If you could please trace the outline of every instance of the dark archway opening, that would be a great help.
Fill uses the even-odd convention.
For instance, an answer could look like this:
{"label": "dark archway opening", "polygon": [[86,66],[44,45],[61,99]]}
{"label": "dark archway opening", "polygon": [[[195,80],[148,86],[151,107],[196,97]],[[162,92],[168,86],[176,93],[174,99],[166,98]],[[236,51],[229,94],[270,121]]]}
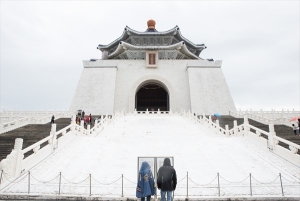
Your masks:
{"label": "dark archway opening", "polygon": [[164,88],[164,87],[158,84],[154,83],[149,83],[151,84],[146,84],[144,85],[137,91],[136,96],[136,110],[139,111],[144,111],[148,108],[149,111],[158,111],[159,108],[161,112],[162,111],[169,111],[169,97],[168,93]]}

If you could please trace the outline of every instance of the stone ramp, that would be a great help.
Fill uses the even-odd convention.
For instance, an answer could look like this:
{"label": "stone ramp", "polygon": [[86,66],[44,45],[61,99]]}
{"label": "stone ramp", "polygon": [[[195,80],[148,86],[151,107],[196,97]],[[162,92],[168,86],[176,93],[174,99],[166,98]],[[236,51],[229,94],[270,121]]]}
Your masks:
{"label": "stone ramp", "polygon": [[[292,128],[289,127],[284,125],[275,125],[274,128],[277,136],[290,141],[296,144],[300,145],[300,137],[299,135],[295,136],[293,132]],[[225,129],[225,125],[229,125],[229,129],[233,128],[233,121],[236,120],[238,125],[243,124],[244,121],[243,118],[236,118],[232,116],[227,115],[223,115],[225,116],[218,117],[220,126]],[[262,130],[269,132],[269,125],[263,124],[259,122],[249,119],[249,124],[254,126]],[[287,145],[283,143],[279,142],[279,145],[289,149]],[[265,137],[267,136],[263,135],[261,136],[267,138]],[[298,151],[298,155],[300,152],[300,151]]]}
{"label": "stone ramp", "polygon": [[[61,195],[88,197],[90,193],[89,188],[92,184],[91,197],[97,196],[106,197],[121,197],[122,188],[121,175],[124,175],[124,198],[133,198],[135,194],[137,173],[137,157],[158,157],[173,156],[175,169],[177,173],[178,183],[175,194],[175,200],[184,200],[187,190],[186,176],[188,171],[189,185],[189,195],[197,200],[196,196],[205,197],[219,197],[216,176],[220,172],[221,196],[226,201],[228,196],[249,197],[249,173],[253,174],[253,197],[277,197],[282,195],[278,176],[281,172],[285,189],[284,192],[286,196],[299,196],[299,168],[265,149],[253,143],[243,136],[235,136],[227,137],[220,134],[216,134],[213,130],[182,116],[132,116],[128,115],[119,119],[96,135],[77,135],[75,140],[58,149],[44,161],[30,170],[31,180],[30,192],[33,194],[58,196],[59,174],[62,173]],[[28,194],[28,175],[25,171],[21,178],[2,191],[3,195],[22,194]],[[92,178],[91,182],[86,178]]]}
{"label": "stone ramp", "polygon": [[[11,153],[11,152],[14,147],[15,139],[18,138],[22,138],[23,140],[23,149],[41,140],[50,135],[51,128],[51,124],[49,123],[45,123],[47,124],[30,124],[11,131],[4,133],[0,135],[0,161],[5,158],[6,158],[7,155]],[[55,120],[55,122],[57,126],[57,131],[69,125],[70,123],[70,118],[62,118]],[[27,154],[31,154],[30,152]],[[26,153],[25,158],[27,155]]]}

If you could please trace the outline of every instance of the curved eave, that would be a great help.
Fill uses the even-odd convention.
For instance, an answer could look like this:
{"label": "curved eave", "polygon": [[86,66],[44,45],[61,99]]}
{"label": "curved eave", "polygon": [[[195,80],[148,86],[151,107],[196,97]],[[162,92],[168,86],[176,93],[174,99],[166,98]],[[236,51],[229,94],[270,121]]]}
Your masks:
{"label": "curved eave", "polygon": [[127,26],[126,28],[130,34],[131,35],[175,35],[177,30],[180,28],[176,25],[175,27],[167,31],[159,32],[141,32],[134,30]]}
{"label": "curved eave", "polygon": [[189,51],[185,44],[186,43],[182,41],[178,43],[172,45],[166,46],[137,46],[121,41],[115,51],[109,55],[108,54],[108,59],[111,59],[127,50],[172,50],[176,49],[183,53],[184,54],[190,57],[191,58],[200,60],[202,58],[200,58]]}
{"label": "curved eave", "polygon": [[126,40],[129,36],[127,33],[127,29],[126,31],[127,26],[126,26],[121,36],[120,37],[109,44],[107,45],[103,45],[99,44],[97,48],[98,49],[102,51],[103,51],[110,48],[115,45],[119,43],[121,41]]}
{"label": "curved eave", "polygon": [[102,51],[109,49],[114,46],[118,43],[122,41],[124,41],[131,35],[150,35],[148,36],[157,35],[176,35],[176,33],[179,28],[177,25],[174,28],[167,31],[161,32],[142,32],[136,31],[127,26],[125,28],[121,36],[120,37],[109,44],[107,45],[103,45],[99,44],[97,48],[98,49]]}
{"label": "curved eave", "polygon": [[177,35],[179,39],[184,41],[191,46],[197,50],[200,50],[199,55],[200,53],[203,49],[207,48],[204,44],[200,44],[199,46],[199,44],[195,44],[184,37],[181,33],[179,29],[179,27],[176,33],[176,37]]}
{"label": "curved eave", "polygon": [[202,50],[206,48],[207,47],[203,44],[199,45],[200,44],[195,44],[190,41],[184,37],[183,36],[180,31],[179,27],[176,25],[175,27],[167,31],[161,32],[141,32],[134,30],[127,26],[125,28],[121,36],[120,37],[109,44],[107,45],[103,45],[99,44],[97,48],[98,49],[102,51],[109,49],[116,45],[122,41],[124,41],[131,35],[141,35],[145,36],[147,35],[151,36],[156,35],[173,35],[178,37],[178,38],[186,43],[198,51],[196,51],[197,57],[201,52]]}

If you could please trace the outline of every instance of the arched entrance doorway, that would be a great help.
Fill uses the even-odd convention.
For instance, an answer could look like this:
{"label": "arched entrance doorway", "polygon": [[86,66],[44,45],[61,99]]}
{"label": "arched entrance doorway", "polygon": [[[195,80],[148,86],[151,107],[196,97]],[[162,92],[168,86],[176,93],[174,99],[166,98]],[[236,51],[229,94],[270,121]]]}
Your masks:
{"label": "arched entrance doorway", "polygon": [[135,103],[135,107],[137,111],[144,111],[148,108],[149,111],[158,111],[159,108],[161,112],[162,111],[169,111],[169,95],[165,87],[160,84],[156,83],[152,82],[154,83],[147,83],[143,85],[140,86],[136,93]]}

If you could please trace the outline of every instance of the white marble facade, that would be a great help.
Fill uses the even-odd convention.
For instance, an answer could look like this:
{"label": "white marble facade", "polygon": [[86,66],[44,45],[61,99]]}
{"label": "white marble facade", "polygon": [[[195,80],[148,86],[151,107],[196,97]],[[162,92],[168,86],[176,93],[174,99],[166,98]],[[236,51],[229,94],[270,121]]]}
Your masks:
{"label": "white marble facade", "polygon": [[177,112],[184,110],[199,114],[212,114],[216,113],[223,114],[229,114],[229,111],[235,111],[236,109],[221,68],[222,61],[210,61],[201,59],[197,60],[158,60],[156,68],[148,68],[145,60],[107,60],[83,61],[84,68],[71,105],[70,110],[75,111],[82,108],[86,113],[91,113],[95,115],[99,115],[112,114],[116,111],[121,110],[128,112],[133,112],[135,108],[135,95],[140,86],[148,82],[154,82],[163,85],[169,94],[169,100],[170,110]]}

